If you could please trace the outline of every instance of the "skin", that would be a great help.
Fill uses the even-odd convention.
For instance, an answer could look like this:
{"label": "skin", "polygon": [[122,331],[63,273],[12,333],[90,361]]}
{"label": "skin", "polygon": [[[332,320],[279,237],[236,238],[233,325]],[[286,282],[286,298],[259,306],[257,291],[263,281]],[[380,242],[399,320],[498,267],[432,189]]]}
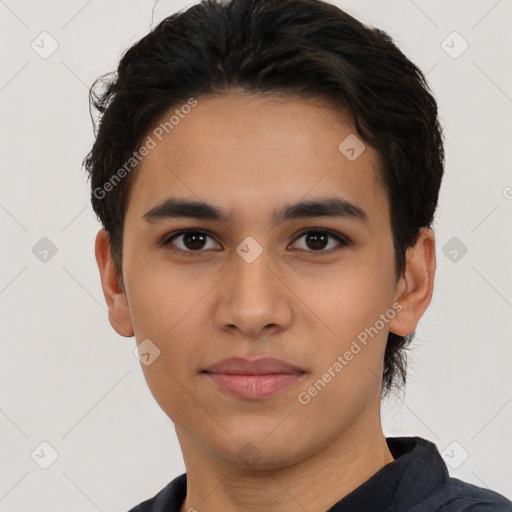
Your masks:
{"label": "skin", "polygon": [[[341,141],[356,131],[348,115],[320,100],[268,97],[235,93],[221,97],[198,98],[198,105],[144,158],[133,183],[125,216],[123,255],[124,290],[112,263],[106,232],[100,229],[96,239],[96,255],[111,325],[121,336],[135,336],[138,344],[148,338],[162,351],[152,364],[141,366],[153,397],[174,423],[187,470],[188,490],[181,512],[248,511],[325,511],[393,460],[385,440],[380,417],[380,397],[384,350],[389,330],[402,336],[412,333],[431,300],[435,266],[434,232],[424,228],[416,245],[408,251],[406,271],[397,279],[394,269],[394,255],[388,197],[377,179],[378,155],[370,146],[352,163],[337,149]],[[252,359],[264,355],[278,357],[306,371],[295,385],[263,400],[244,400],[222,393],[200,371],[218,360],[235,355]],[[359,205],[369,217],[366,223],[347,218],[298,218],[276,225],[269,220],[272,211],[286,203],[336,195]],[[168,219],[148,224],[141,216],[168,196],[209,201],[232,213],[230,220]],[[354,339],[397,302],[402,310],[307,404],[301,404],[296,397],[319,379],[350,346]],[[340,244],[330,237],[322,254],[299,233],[300,229],[326,227],[349,238],[353,244],[330,252]],[[198,257],[187,255],[195,249],[182,235],[166,246],[158,244],[167,235],[184,228],[206,230],[209,235]],[[249,235],[264,249],[258,258],[249,265],[235,249]],[[249,464],[239,450],[249,450],[255,460]]]}

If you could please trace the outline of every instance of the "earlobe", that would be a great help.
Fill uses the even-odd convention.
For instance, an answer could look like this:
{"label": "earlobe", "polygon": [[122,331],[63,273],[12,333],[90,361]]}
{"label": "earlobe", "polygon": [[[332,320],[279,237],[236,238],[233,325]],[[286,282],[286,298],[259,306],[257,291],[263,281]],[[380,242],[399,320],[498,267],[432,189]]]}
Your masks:
{"label": "earlobe", "polygon": [[431,229],[423,228],[415,246],[408,249],[406,256],[406,268],[398,283],[395,299],[401,306],[401,310],[390,323],[389,331],[401,336],[406,336],[414,332],[420,319],[429,305],[432,297],[436,265],[435,244],[435,235]]}
{"label": "earlobe", "polygon": [[134,336],[133,326],[130,313],[127,302],[125,293],[121,285],[119,277],[112,260],[107,230],[101,228],[97,234],[95,245],[95,254],[100,274],[102,287],[108,309],[109,321],[111,325],[118,334],[125,337],[130,337]]}

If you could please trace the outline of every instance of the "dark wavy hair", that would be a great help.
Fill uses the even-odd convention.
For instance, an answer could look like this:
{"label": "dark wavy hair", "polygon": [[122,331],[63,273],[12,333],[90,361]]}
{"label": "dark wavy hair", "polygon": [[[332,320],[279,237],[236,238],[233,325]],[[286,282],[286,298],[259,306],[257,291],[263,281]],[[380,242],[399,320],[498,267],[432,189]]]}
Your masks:
{"label": "dark wavy hair", "polygon": [[[91,201],[94,210],[109,236],[112,258],[122,285],[122,249],[124,216],[131,184],[137,169],[122,174],[124,178],[113,184],[113,175],[127,163],[157,120],[172,108],[187,103],[191,97],[228,94],[235,90],[256,94],[295,95],[305,98],[323,98],[349,112],[360,137],[377,151],[380,160],[379,177],[387,193],[390,205],[397,279],[405,270],[406,250],[417,242],[422,227],[432,227],[444,166],[443,134],[438,120],[437,105],[423,74],[395,45],[387,33],[363,24],[336,6],[320,0],[239,0],[225,1],[205,0],[163,20],[144,37],[126,51],[120,61],[117,71],[99,77],[90,89],[90,104],[98,113],[95,125],[95,143],[83,163],[91,182]],[[389,332],[384,360],[382,397],[396,385],[399,389],[406,384],[407,346],[416,333],[403,337]]]}

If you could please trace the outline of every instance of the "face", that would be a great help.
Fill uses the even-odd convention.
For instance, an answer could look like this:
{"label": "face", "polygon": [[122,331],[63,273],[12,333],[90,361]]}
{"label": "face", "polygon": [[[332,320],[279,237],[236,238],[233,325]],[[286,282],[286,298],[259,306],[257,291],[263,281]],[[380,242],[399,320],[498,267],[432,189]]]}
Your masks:
{"label": "face", "polygon": [[[398,325],[401,306],[396,303],[408,285],[396,277],[388,198],[377,178],[378,154],[368,146],[357,156],[363,146],[339,144],[357,131],[344,113],[320,102],[241,95],[197,99],[197,105],[159,140],[150,132],[156,144],[145,156],[132,184],[124,225],[123,258],[126,310],[123,334],[133,329],[138,345],[145,340],[146,364],[141,365],[154,398],[174,423],[184,450],[197,450],[230,464],[269,468],[290,464],[327,448],[342,436],[355,439],[378,422],[384,350],[389,330]],[[231,357],[253,360],[272,356],[292,367],[262,366],[259,370],[218,373],[212,365]],[[208,203],[213,209],[178,206],[178,200]],[[286,208],[296,203],[307,203],[300,208]]]}

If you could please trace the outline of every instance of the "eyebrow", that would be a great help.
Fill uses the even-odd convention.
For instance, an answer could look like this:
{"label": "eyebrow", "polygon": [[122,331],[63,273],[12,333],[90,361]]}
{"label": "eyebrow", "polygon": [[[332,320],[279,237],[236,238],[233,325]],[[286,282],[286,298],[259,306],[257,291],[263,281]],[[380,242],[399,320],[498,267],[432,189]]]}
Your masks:
{"label": "eyebrow", "polygon": [[[289,204],[275,210],[272,215],[272,222],[276,224],[291,220],[300,218],[327,217],[346,218],[366,223],[368,222],[368,216],[364,210],[356,204],[338,197],[329,197],[313,200],[307,200]],[[170,197],[153,207],[142,216],[145,221],[150,222],[173,218],[183,218],[206,219],[224,221],[229,220],[230,216],[224,208],[206,202]]]}

